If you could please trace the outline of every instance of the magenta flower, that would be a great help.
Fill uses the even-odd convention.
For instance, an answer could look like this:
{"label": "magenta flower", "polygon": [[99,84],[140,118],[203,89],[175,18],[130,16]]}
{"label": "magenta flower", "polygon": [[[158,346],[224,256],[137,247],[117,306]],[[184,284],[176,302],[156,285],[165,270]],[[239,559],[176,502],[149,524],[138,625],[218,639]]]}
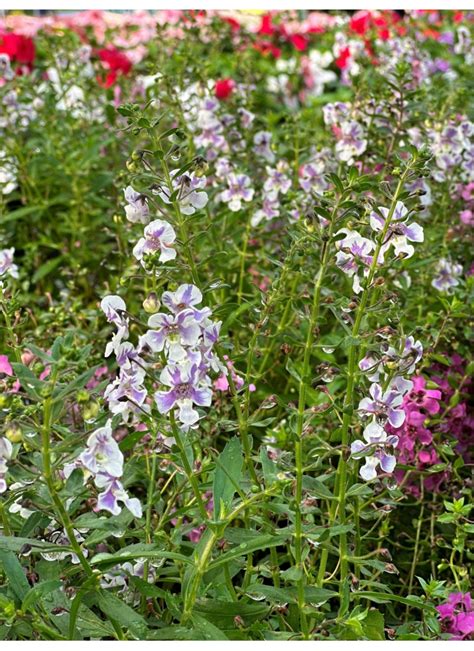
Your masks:
{"label": "magenta flower", "polygon": [[426,380],[421,376],[415,376],[413,379],[413,387],[408,397],[407,406],[416,406],[417,410],[423,409],[428,414],[433,415],[439,412],[440,408],[440,401],[442,396],[441,391],[438,390],[426,389]]}
{"label": "magenta flower", "polygon": [[8,357],[5,355],[0,355],[0,374],[3,374],[9,376],[13,376],[13,370],[9,361]]}
{"label": "magenta flower", "polygon": [[458,592],[450,594],[446,603],[436,607],[441,620],[442,629],[446,632],[451,634],[453,640],[462,640],[471,636],[474,631],[474,611],[470,594]]}

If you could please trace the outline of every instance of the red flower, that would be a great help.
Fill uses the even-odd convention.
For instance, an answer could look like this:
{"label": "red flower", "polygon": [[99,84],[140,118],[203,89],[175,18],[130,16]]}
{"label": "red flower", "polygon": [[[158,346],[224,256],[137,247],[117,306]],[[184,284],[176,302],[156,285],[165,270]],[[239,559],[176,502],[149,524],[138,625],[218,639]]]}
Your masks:
{"label": "red flower", "polygon": [[0,53],[8,55],[11,61],[19,62],[19,64],[26,65],[31,68],[35,58],[35,46],[32,39],[19,34],[10,33],[6,33],[1,36]]}
{"label": "red flower", "polygon": [[336,59],[335,64],[338,68],[342,70],[346,68],[348,64],[348,62],[351,56],[350,47],[346,47],[341,50],[338,58]]}
{"label": "red flower", "polygon": [[276,31],[274,26],[272,24],[272,19],[271,14],[264,14],[266,15],[262,16],[261,25],[258,31],[259,34],[269,35],[273,35]]}
{"label": "red flower", "polygon": [[240,23],[236,20],[234,18],[228,17],[223,17],[224,22],[227,22],[231,27],[232,32],[235,32],[240,30]]}
{"label": "red flower", "polygon": [[371,15],[369,11],[357,11],[351,19],[349,25],[350,29],[354,32],[360,35],[364,35],[369,30],[370,24]]}
{"label": "red flower", "polygon": [[271,54],[275,58],[279,58],[281,55],[281,48],[274,45],[268,41],[261,41],[254,44],[254,48],[260,52],[264,55],[268,55]]}
{"label": "red flower", "polygon": [[101,77],[98,77],[98,83],[107,89],[115,83],[120,72],[125,75],[129,73],[132,68],[132,64],[131,62],[124,53],[114,48],[105,48],[98,51],[97,54],[99,58],[108,72],[105,78]]}
{"label": "red flower", "polygon": [[294,34],[289,37],[289,40],[298,51],[304,51],[307,49],[308,45],[308,40],[303,35],[299,34]]}
{"label": "red flower", "polygon": [[215,96],[220,100],[224,100],[228,98],[232,93],[235,86],[235,82],[229,78],[225,78],[227,79],[218,80],[215,85]]}
{"label": "red flower", "polygon": [[430,38],[435,40],[439,39],[441,35],[440,32],[434,29],[428,28],[423,31],[423,33],[426,38]]}

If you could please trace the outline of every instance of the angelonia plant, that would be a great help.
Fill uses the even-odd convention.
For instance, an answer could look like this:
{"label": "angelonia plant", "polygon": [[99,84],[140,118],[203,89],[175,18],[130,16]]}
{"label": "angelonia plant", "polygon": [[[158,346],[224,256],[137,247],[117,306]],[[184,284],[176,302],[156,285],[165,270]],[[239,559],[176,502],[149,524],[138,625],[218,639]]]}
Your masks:
{"label": "angelonia plant", "polygon": [[[106,17],[77,16],[92,33],[90,46],[79,43],[73,25],[62,25],[63,36],[39,30],[37,38],[46,75],[39,89],[28,80],[32,70],[16,71],[32,45],[3,36],[2,95],[6,114],[20,129],[8,135],[0,157],[1,249],[0,256],[1,353],[0,358],[0,639],[72,640],[469,640],[474,632],[474,610],[470,593],[472,445],[472,363],[469,351],[473,278],[470,241],[474,180],[474,115],[467,96],[472,84],[472,14],[446,11],[445,28],[433,43],[427,35],[441,12],[397,18],[394,12],[359,12],[354,15],[281,12],[252,18],[248,25],[218,13],[161,12],[108,24]],[[32,140],[50,173],[31,163],[21,145]],[[63,143],[69,143],[63,180],[52,168]],[[47,117],[65,115],[65,126],[57,135]],[[30,216],[36,237],[32,244],[24,221]],[[79,128],[86,128],[88,142],[74,142]],[[105,25],[117,47],[103,45]],[[43,216],[50,209],[61,219],[48,224]]]}

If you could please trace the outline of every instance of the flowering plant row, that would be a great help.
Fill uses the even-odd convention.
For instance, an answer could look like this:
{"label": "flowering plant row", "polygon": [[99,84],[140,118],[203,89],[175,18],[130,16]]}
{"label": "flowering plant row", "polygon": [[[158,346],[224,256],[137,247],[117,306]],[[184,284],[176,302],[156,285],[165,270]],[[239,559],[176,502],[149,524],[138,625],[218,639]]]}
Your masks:
{"label": "flowering plant row", "polygon": [[474,117],[472,110],[473,14],[460,12],[358,12],[354,13],[157,12],[120,15],[86,12],[67,17],[7,16],[0,26],[0,233],[2,428],[0,432],[0,639],[186,639],[303,640],[469,639],[474,631],[474,613],[469,592],[470,482],[472,466],[472,282],[471,235],[474,205]]}

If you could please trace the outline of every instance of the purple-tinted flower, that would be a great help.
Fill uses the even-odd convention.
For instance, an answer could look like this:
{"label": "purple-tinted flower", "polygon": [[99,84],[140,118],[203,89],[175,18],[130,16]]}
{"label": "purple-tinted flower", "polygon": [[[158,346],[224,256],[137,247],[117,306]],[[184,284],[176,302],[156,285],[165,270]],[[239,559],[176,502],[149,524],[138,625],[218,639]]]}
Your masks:
{"label": "purple-tinted flower", "polygon": [[241,107],[237,109],[237,112],[240,118],[242,126],[245,128],[249,128],[254,120],[255,119],[255,115],[246,109],[242,107]]}
{"label": "purple-tinted flower", "polygon": [[159,412],[163,414],[167,413],[176,406],[179,408],[178,414],[178,418],[184,426],[190,426],[196,423],[199,419],[199,413],[193,409],[193,405],[203,406],[207,406],[211,405],[212,393],[208,385],[203,383],[200,379],[197,365],[186,362],[180,365],[171,365],[164,368],[160,375],[160,382],[171,389],[167,391],[157,391],[155,394],[155,399]]}
{"label": "purple-tinted flower", "polygon": [[7,491],[7,486],[5,478],[7,471],[7,463],[11,458],[13,449],[10,441],[6,438],[0,436],[0,493]]}
{"label": "purple-tinted flower", "polygon": [[139,354],[131,342],[126,341],[120,343],[115,350],[116,359],[118,366],[126,369],[130,369],[134,363],[138,363],[144,367],[145,363],[139,356]]}
{"label": "purple-tinted flower", "polygon": [[314,160],[302,165],[299,171],[299,183],[304,192],[309,193],[313,192],[321,194],[327,189],[328,184],[324,176],[325,172],[325,166],[323,161],[319,160]]}
{"label": "purple-tinted flower", "polygon": [[160,313],[152,315],[148,320],[148,324],[151,329],[139,340],[142,347],[145,343],[153,352],[160,352],[165,350],[169,359],[175,362],[184,359],[186,353],[183,347],[191,347],[197,344],[202,331],[197,321],[193,310],[183,310],[176,315],[171,315]]}
{"label": "purple-tinted flower", "polygon": [[462,266],[459,264],[451,262],[445,258],[441,258],[438,262],[435,269],[436,274],[431,283],[433,287],[442,292],[448,292],[459,284],[459,277],[462,273]]}
{"label": "purple-tinted flower", "polygon": [[279,216],[279,205],[278,201],[269,197],[264,198],[264,199],[262,208],[257,211],[251,218],[251,225],[256,226],[262,221],[270,221],[275,218]]}
{"label": "purple-tinted flower", "polygon": [[248,202],[252,200],[254,194],[254,190],[251,186],[251,178],[244,174],[240,174],[230,173],[227,178],[228,188],[219,194],[220,200],[228,204],[229,209],[234,212],[241,210],[242,206],[242,201]]}
{"label": "purple-tinted flower", "polygon": [[[392,347],[388,347],[384,354],[388,361],[397,363],[399,367],[399,372],[411,374],[415,371],[416,364],[421,358],[423,354],[423,347],[420,341],[415,341],[413,336],[411,336],[406,338],[401,352],[400,353]],[[411,385],[409,388],[401,392],[404,393],[411,389]],[[398,382],[403,381],[399,377]]]}
{"label": "purple-tinted flower", "polygon": [[123,474],[123,456],[116,441],[114,439],[112,433],[111,420],[109,419],[105,426],[94,431],[88,438],[86,448],[73,462],[66,464],[63,471],[67,479],[76,468],[81,468],[90,474],[94,476],[99,473],[104,473],[119,477]]}
{"label": "purple-tinted flower", "polygon": [[121,476],[123,471],[123,455],[117,443],[114,439],[112,434],[111,419],[109,419],[105,426],[94,431],[88,438],[86,450],[80,454],[79,459],[84,468],[94,475],[100,472],[108,474],[117,477]]}
{"label": "purple-tinted flower", "polygon": [[133,254],[137,260],[142,261],[145,255],[149,254],[153,254],[160,250],[159,261],[166,262],[176,258],[176,252],[173,246],[176,239],[176,234],[173,228],[168,222],[159,219],[151,222],[144,228],[144,237],[138,241],[133,250]]}
{"label": "purple-tinted flower", "polygon": [[[178,191],[176,199],[179,203],[181,213],[188,215],[193,215],[196,211],[205,207],[208,201],[208,196],[203,190],[206,186],[206,178],[201,176],[197,176],[192,172],[183,174],[178,176],[178,170],[173,170],[171,174],[173,188],[173,192]],[[171,202],[169,192],[163,190],[157,194],[167,205]]]}
{"label": "purple-tinted flower", "polygon": [[347,275],[353,278],[353,291],[358,294],[362,290],[358,273],[361,265],[365,276],[368,272],[368,267],[372,262],[372,257],[370,254],[376,245],[370,240],[361,236],[358,232],[345,229],[340,229],[337,234],[344,233],[345,235],[344,239],[336,241],[336,247],[338,251],[336,255],[336,265]]}
{"label": "purple-tinted flower", "polygon": [[323,118],[326,125],[331,126],[337,126],[342,122],[346,122],[349,116],[350,112],[350,107],[347,103],[337,102],[335,103],[328,103],[323,106]]}
{"label": "purple-tinted flower", "polygon": [[351,163],[355,157],[360,156],[366,149],[367,145],[367,141],[363,127],[357,121],[349,121],[343,123],[340,128],[338,140],[336,144],[336,152],[337,158],[341,161]]}
{"label": "purple-tinted flower", "polygon": [[130,498],[128,494],[125,490],[121,482],[115,477],[104,474],[98,474],[95,479],[96,487],[106,489],[98,495],[97,506],[97,510],[106,510],[114,515],[118,515],[122,512],[118,502],[122,502],[125,506],[134,516],[138,518],[142,516],[142,508],[140,502],[137,498]]}
{"label": "purple-tinted flower", "polygon": [[285,173],[288,169],[288,164],[284,161],[280,161],[277,165],[275,169],[267,166],[266,169],[268,177],[265,182],[263,188],[270,199],[276,200],[279,193],[286,194],[291,186],[291,180]]}
{"label": "purple-tinted flower", "polygon": [[101,302],[101,309],[105,314],[108,321],[113,323],[119,327],[126,325],[128,322],[125,315],[126,311],[126,305],[124,301],[120,296],[114,295],[106,295]]}
{"label": "purple-tinted flower", "polygon": [[180,312],[186,309],[191,309],[194,313],[195,320],[199,322],[211,316],[211,310],[207,307],[198,310],[195,306],[200,304],[203,299],[201,291],[194,284],[181,284],[175,292],[167,291],[162,294],[162,302],[172,313],[176,315]]}
{"label": "purple-tinted flower", "polygon": [[256,133],[253,140],[254,144],[254,150],[257,155],[263,158],[269,162],[269,163],[273,163],[275,159],[275,156],[271,148],[272,133],[265,131],[261,131]]}
{"label": "purple-tinted flower", "polygon": [[128,205],[125,206],[125,211],[127,220],[133,223],[138,223],[147,224],[149,221],[149,210],[146,198],[145,196],[137,192],[129,185],[124,191],[124,195]]}
{"label": "purple-tinted flower", "polygon": [[225,179],[234,169],[232,164],[229,159],[224,157],[221,157],[215,161],[215,175],[221,179]]}
{"label": "purple-tinted flower", "polygon": [[373,383],[370,387],[369,391],[371,398],[365,398],[360,401],[358,411],[365,415],[372,415],[383,421],[387,420],[392,426],[396,428],[401,426],[405,419],[405,412],[399,408],[403,401],[403,396],[398,390],[390,388],[384,392],[379,384]]}
{"label": "purple-tinted flower", "polygon": [[108,295],[101,300],[101,308],[105,314],[108,321],[115,324],[117,328],[117,332],[113,335],[112,340],[106,345],[105,354],[106,357],[110,356],[113,352],[117,353],[122,343],[122,340],[127,338],[129,334],[128,325],[128,318],[126,315],[126,305],[122,298],[116,295]]}
{"label": "purple-tinted flower", "polygon": [[[414,242],[424,242],[424,236],[423,227],[413,222],[409,224],[406,223],[408,210],[402,202],[398,201],[393,212],[385,237],[381,250],[383,255],[392,245],[397,256],[403,254],[407,257],[411,257],[414,252],[414,247],[408,244],[407,240]],[[377,232],[383,231],[390,212],[388,208],[383,207],[379,207],[377,212],[373,211],[370,216],[370,224],[373,230]]]}
{"label": "purple-tinted flower", "polygon": [[394,435],[388,436],[382,426],[376,422],[375,417],[372,422],[364,429],[363,436],[366,441],[356,440],[351,445],[351,455],[356,459],[365,457],[365,464],[361,467],[360,472],[361,477],[367,481],[374,479],[377,475],[376,469],[379,464],[382,470],[387,473],[392,473],[396,464],[396,458],[391,454],[387,453],[387,448],[393,448],[397,446],[398,442],[398,437]]}
{"label": "purple-tinted flower", "polygon": [[118,377],[111,383],[106,388],[104,392],[104,398],[108,403],[109,410],[114,414],[121,414],[123,422],[128,422],[130,414],[140,413],[142,411],[148,412],[150,410],[149,406],[145,404],[147,393],[146,388],[142,385],[145,375],[145,371],[140,367],[135,365],[131,368],[121,368]]}
{"label": "purple-tinted flower", "polygon": [[18,278],[18,267],[13,263],[15,249],[12,247],[8,249],[0,250],[0,276],[1,276],[7,273],[14,278]]}

